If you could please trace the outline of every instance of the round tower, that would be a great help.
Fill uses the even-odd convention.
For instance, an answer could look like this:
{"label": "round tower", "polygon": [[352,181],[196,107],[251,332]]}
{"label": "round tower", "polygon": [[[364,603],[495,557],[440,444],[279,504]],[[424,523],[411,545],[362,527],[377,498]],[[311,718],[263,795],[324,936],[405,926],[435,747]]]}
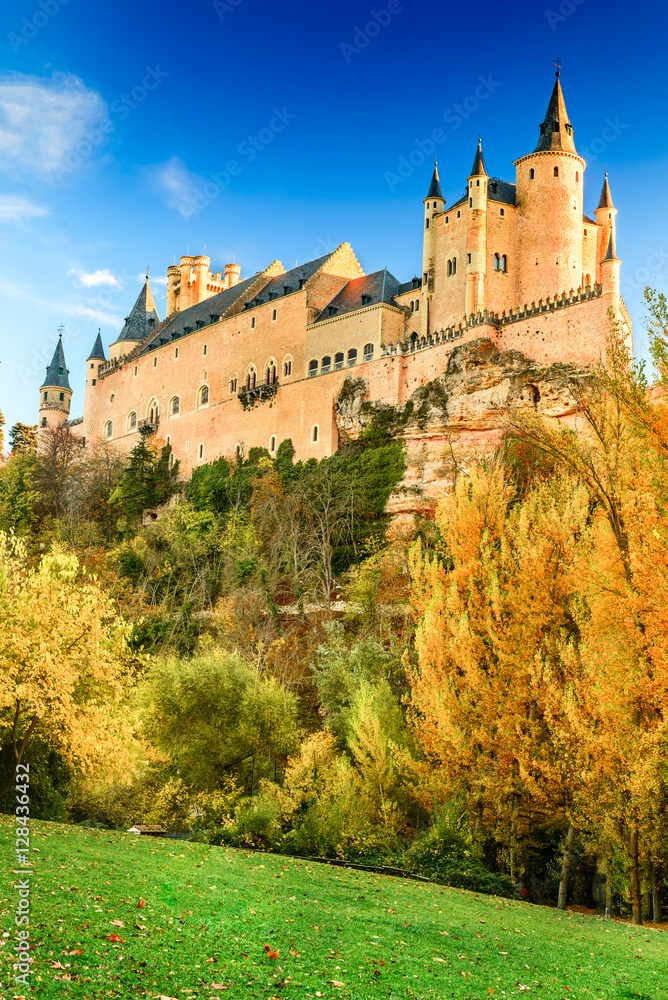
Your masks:
{"label": "round tower", "polygon": [[608,176],[606,170],[598,206],[595,213],[598,230],[598,261],[602,261],[607,255],[611,236],[614,244],[616,240],[616,221],[617,211],[614,206],[608,181]]}
{"label": "round tower", "polygon": [[488,176],[485,170],[480,137],[471,173],[468,178],[468,219],[465,309],[466,314],[476,313],[485,309],[485,293],[487,258],[487,192]]}
{"label": "round tower", "polygon": [[92,349],[86,361],[86,374],[84,408],[83,444],[93,439],[97,413],[97,404],[99,397],[99,367],[106,363],[106,359],[102,342],[100,329],[97,336]]}
{"label": "round tower", "polygon": [[583,176],[586,164],[575,149],[572,126],[569,120],[558,73],[545,118],[540,127],[539,141],[534,151],[516,161],[516,201],[518,212],[518,305],[555,296],[580,285],[582,272]]}
{"label": "round tower", "polygon": [[47,368],[44,382],[40,388],[39,421],[39,429],[49,429],[57,427],[69,418],[72,392],[69,382],[62,344],[62,333],[59,333],[59,339],[51,363]]}
{"label": "round tower", "polygon": [[232,287],[240,282],[241,278],[241,267],[235,263],[225,264],[224,273],[224,288],[226,289]]}
{"label": "round tower", "polygon": [[194,258],[194,267],[195,277],[194,294],[191,304],[196,304],[202,301],[208,297],[208,291],[207,287],[210,270],[210,257],[203,255],[199,255]]}
{"label": "round tower", "polygon": [[167,316],[169,316],[174,312],[178,311],[179,306],[178,301],[178,293],[181,275],[181,268],[177,265],[169,265],[167,271]]}
{"label": "round tower", "polygon": [[192,293],[192,280],[191,280],[194,263],[194,257],[189,255],[182,255],[179,263],[180,277],[179,310],[182,311],[193,304]]}
{"label": "round tower", "polygon": [[427,196],[423,201],[424,207],[423,261],[423,280],[422,287],[424,293],[433,292],[434,288],[434,279],[436,248],[436,230],[434,218],[437,214],[443,212],[445,201],[442,195],[436,161],[429,190]]}

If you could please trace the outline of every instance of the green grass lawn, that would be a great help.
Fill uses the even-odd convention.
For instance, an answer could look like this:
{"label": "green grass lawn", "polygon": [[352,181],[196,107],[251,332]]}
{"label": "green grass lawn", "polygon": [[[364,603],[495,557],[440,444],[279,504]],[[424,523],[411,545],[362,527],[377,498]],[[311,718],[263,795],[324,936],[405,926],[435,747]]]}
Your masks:
{"label": "green grass lawn", "polygon": [[[0,997],[99,998],[160,997],[194,998],[279,997],[288,1000],[311,997],[388,998],[495,998],[524,995],[545,998],[668,998],[668,934],[441,887],[269,855],[36,822],[32,823],[33,872],[30,922],[34,940],[33,994],[15,986],[12,968],[16,901],[11,817],[0,818],[0,851],[4,861],[0,902],[3,937]],[[279,956],[269,957],[265,945]]]}

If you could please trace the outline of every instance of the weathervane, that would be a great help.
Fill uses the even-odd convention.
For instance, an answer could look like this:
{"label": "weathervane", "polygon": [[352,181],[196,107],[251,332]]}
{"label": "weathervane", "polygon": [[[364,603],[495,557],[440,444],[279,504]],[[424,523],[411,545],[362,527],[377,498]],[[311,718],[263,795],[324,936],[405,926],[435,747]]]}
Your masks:
{"label": "weathervane", "polygon": [[556,77],[559,78],[560,76],[560,70],[563,64],[562,60],[558,57],[557,58],[554,63],[554,64],[556,68]]}
{"label": "weathervane", "polygon": [[62,338],[62,332],[63,334],[65,328],[63,324],[61,323],[58,328],[59,337],[60,335]]}
{"label": "weathervane", "polygon": [[147,265],[146,268],[146,278],[148,281],[149,276],[150,268],[151,270],[150,265]]}

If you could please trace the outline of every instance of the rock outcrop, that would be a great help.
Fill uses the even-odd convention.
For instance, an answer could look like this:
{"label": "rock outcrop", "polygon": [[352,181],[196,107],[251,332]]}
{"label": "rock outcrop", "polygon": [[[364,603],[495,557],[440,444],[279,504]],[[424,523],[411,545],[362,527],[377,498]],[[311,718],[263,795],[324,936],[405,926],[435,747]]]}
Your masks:
{"label": "rock outcrop", "polygon": [[407,470],[402,482],[389,499],[385,510],[393,516],[393,530],[397,535],[414,531],[415,514],[428,515],[451,488],[457,469],[464,471],[474,462],[498,447],[505,433],[505,420],[509,409],[529,410],[567,423],[575,417],[577,392],[591,377],[591,370],[564,363],[541,365],[515,350],[500,351],[489,339],[482,338],[456,347],[449,356],[447,368],[441,377],[420,387],[404,405],[394,408],[368,399],[368,386],[363,378],[347,379],[337,400],[336,416],[341,444],[357,439],[375,418],[383,421],[392,435],[405,441]]}

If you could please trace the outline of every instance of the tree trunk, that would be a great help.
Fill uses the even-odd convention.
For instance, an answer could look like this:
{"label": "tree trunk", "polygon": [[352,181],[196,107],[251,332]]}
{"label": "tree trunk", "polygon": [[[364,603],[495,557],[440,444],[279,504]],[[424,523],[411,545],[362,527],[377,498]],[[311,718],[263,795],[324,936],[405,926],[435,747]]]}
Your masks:
{"label": "tree trunk", "polygon": [[562,910],[566,910],[568,882],[572,861],[573,846],[576,832],[573,824],[569,823],[563,852],[561,874],[559,883],[558,900],[558,909]]}
{"label": "tree trunk", "polygon": [[632,910],[632,923],[635,925],[642,925],[642,905],[640,889],[639,846],[639,831],[637,823],[634,823],[631,829],[629,839],[630,881],[630,887]]}
{"label": "tree trunk", "polygon": [[483,837],[483,801],[480,797],[476,802],[476,814],[474,831],[474,835],[478,838]]}
{"label": "tree trunk", "polygon": [[652,898],[653,920],[656,924],[662,922],[662,911],[660,894],[659,881],[655,864],[653,862],[650,870],[651,888]]}
{"label": "tree trunk", "polygon": [[511,826],[510,851],[510,878],[514,884],[516,880],[517,846],[517,830],[519,814],[519,795],[513,794],[513,800]]}

